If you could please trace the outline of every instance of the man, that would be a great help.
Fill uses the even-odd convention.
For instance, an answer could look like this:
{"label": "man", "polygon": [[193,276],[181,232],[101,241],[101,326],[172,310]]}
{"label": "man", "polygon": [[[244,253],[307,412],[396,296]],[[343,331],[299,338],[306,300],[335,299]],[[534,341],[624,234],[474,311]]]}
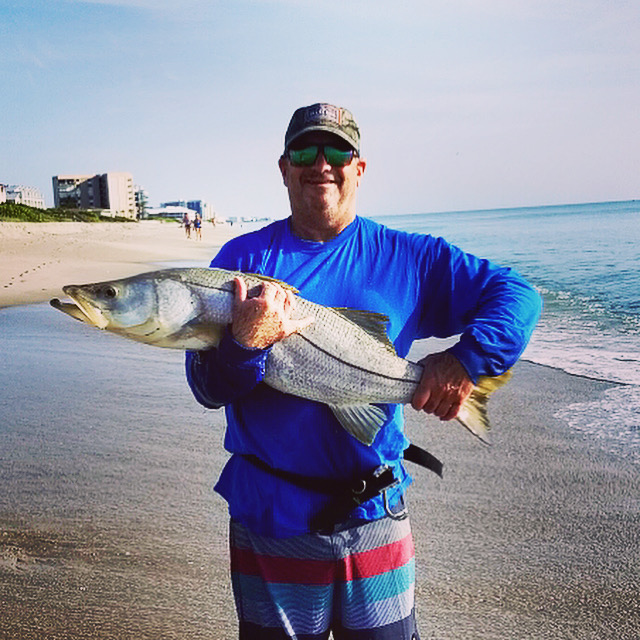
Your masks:
{"label": "man", "polygon": [[[238,277],[232,323],[216,350],[187,354],[187,378],[197,400],[210,409],[225,406],[228,423],[224,447],[232,454],[215,489],[229,502],[232,579],[242,638],[327,638],[331,630],[335,638],[400,639],[418,638],[414,610],[414,551],[403,494],[410,481],[401,461],[408,443],[403,433],[402,406],[385,406],[388,418],[371,446],[364,445],[343,430],[325,405],[280,393],[261,383],[270,346],[308,325],[308,320],[292,321],[294,298],[276,283],[265,284],[260,292],[249,295],[244,281]],[[425,372],[412,401],[413,407],[447,420],[454,417],[480,375],[500,375],[515,363],[525,346],[540,312],[539,297],[517,274],[466,254],[440,239],[392,230],[356,215],[356,194],[367,165],[360,155],[360,132],[349,110],[326,104],[316,104],[296,110],[290,122],[279,167],[290,198],[291,217],[228,242],[210,266],[264,274],[294,285],[303,297],[324,305],[377,311],[389,317],[388,334],[400,356],[406,355],[414,338],[462,334],[456,346],[425,358]],[[333,506],[364,478],[372,487],[372,473],[388,466],[397,482],[345,513]]]}

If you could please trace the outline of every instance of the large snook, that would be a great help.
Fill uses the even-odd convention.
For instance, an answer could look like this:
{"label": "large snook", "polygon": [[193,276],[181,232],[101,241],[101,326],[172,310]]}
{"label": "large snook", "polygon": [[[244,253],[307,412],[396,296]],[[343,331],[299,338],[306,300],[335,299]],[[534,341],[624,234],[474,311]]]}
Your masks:
{"label": "large snook", "polygon": [[[375,404],[409,403],[422,375],[423,367],[397,356],[386,334],[386,316],[371,312],[329,308],[296,296],[295,318],[313,317],[313,324],[273,345],[267,358],[265,383],[280,391],[327,404],[345,429],[363,443],[370,444],[386,419],[385,411]],[[206,350],[218,345],[225,326],[231,323],[235,276],[243,276],[250,290],[271,279],[264,276],[208,268],[183,268],[155,271],[119,280],[82,285],[69,285],[62,288],[74,303],[51,300],[52,306],[86,323],[134,340],[161,347],[189,350]],[[482,440],[489,428],[485,403],[489,394],[507,381],[508,374],[499,377],[481,379],[459,413],[457,420]],[[279,283],[286,288],[296,291],[286,283]]]}

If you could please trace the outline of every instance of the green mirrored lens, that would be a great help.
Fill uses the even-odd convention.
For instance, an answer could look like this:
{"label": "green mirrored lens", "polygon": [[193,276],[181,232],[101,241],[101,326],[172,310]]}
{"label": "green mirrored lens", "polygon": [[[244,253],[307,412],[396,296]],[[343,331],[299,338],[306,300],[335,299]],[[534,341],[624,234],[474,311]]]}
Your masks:
{"label": "green mirrored lens", "polygon": [[315,161],[318,155],[319,149],[318,145],[314,145],[301,149],[290,149],[288,153],[290,162],[296,166],[311,166]]}
{"label": "green mirrored lens", "polygon": [[324,156],[328,163],[333,166],[345,166],[350,162],[353,157],[353,150],[341,150],[328,145],[324,147]]}
{"label": "green mirrored lens", "polygon": [[311,145],[302,149],[289,149],[288,154],[290,162],[295,166],[310,166],[314,164],[321,148],[326,161],[332,166],[341,167],[350,163],[355,154],[354,150],[344,150],[328,145]]}

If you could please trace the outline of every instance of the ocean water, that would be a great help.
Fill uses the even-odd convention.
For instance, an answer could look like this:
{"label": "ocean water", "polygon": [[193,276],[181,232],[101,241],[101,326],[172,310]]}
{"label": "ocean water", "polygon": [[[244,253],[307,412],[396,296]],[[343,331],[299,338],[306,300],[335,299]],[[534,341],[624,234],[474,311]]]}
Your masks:
{"label": "ocean water", "polygon": [[569,406],[559,415],[572,428],[581,430],[610,451],[640,464],[640,201],[614,202],[425,214],[378,216],[376,220],[393,227],[409,231],[442,236],[466,251],[515,269],[534,285],[543,297],[544,309],[541,320],[523,357],[537,363],[562,369],[568,373],[616,383],[603,398]]}

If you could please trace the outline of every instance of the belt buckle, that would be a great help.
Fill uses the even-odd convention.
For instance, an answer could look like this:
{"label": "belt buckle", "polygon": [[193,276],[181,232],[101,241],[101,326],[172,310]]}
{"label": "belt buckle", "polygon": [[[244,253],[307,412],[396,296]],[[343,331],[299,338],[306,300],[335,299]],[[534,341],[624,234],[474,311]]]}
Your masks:
{"label": "belt buckle", "polygon": [[381,465],[368,475],[363,478],[357,480],[352,487],[351,490],[353,500],[358,506],[394,486],[400,481],[394,477],[392,469],[387,465]]}

